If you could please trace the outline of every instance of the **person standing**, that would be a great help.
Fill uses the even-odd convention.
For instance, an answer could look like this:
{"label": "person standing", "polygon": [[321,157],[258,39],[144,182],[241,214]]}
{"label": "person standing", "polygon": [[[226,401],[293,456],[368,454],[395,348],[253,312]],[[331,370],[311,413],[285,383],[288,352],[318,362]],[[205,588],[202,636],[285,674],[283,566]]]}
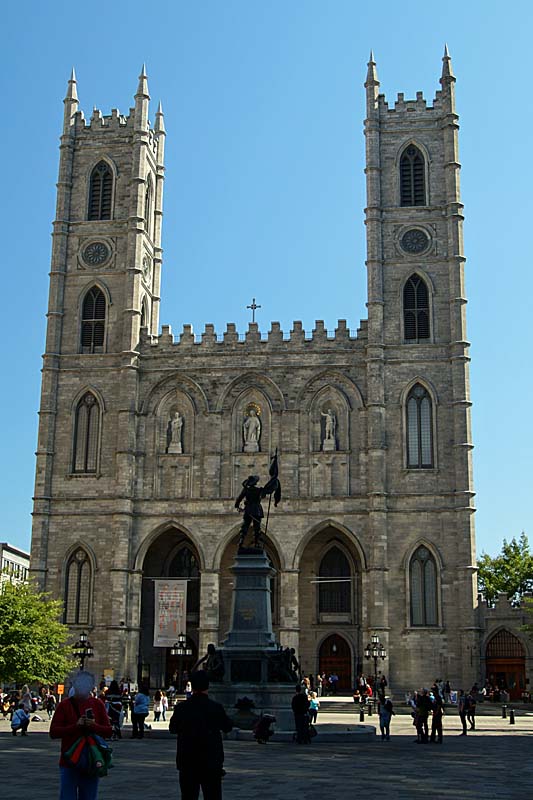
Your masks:
{"label": "person standing", "polygon": [[297,684],[295,688],[295,694],[292,699],[291,705],[294,716],[296,732],[296,741],[300,744],[306,744],[310,742],[309,731],[309,701],[300,684]]}
{"label": "person standing", "polygon": [[443,738],[443,723],[444,709],[443,700],[441,695],[438,691],[434,696],[432,715],[432,721],[430,741],[442,744]]}
{"label": "person standing", "polygon": [[472,691],[468,694],[467,699],[467,709],[466,718],[469,724],[471,730],[475,730],[476,701],[474,700],[475,694],[473,688]]}
{"label": "person standing", "polygon": [[154,721],[159,722],[161,716],[162,710],[162,694],[160,690],[155,691],[153,708],[154,714]]}
{"label": "person standing", "polygon": [[149,688],[145,685],[141,685],[135,696],[132,713],[132,739],[140,739],[144,738],[144,724],[149,712],[149,704],[150,700],[149,695]]}
{"label": "person standing", "polygon": [[316,723],[320,704],[318,697],[316,692],[311,692],[309,698],[309,713],[310,723]]}
{"label": "person standing", "polygon": [[49,735],[53,739],[61,739],[60,774],[61,787],[60,792],[60,800],[97,800],[99,777],[88,777],[79,770],[69,767],[63,756],[81,736],[95,734],[108,739],[112,734],[112,728],[103,703],[91,695],[94,684],[94,677],[90,672],[80,671],[73,680],[73,695],[58,705],[51,722]]}
{"label": "person standing", "polygon": [[166,722],[166,712],[168,711],[169,705],[168,698],[165,691],[160,692],[162,696],[161,700],[162,710],[162,720]]}
{"label": "person standing", "polygon": [[332,672],[329,677],[329,684],[330,684],[333,696],[337,696],[337,688],[339,680],[339,678],[336,672]]}
{"label": "person standing", "polygon": [[462,725],[462,731],[461,736],[467,736],[467,719],[468,703],[468,699],[463,689],[459,690],[458,706],[458,710]]}
{"label": "person standing", "polygon": [[381,740],[390,740],[390,724],[393,713],[394,714],[392,701],[389,699],[380,703],[379,714],[379,722],[381,734]]}
{"label": "person standing", "polygon": [[198,800],[201,787],[204,800],[221,800],[224,754],[221,732],[229,733],[233,726],[222,705],[208,698],[209,679],[206,671],[193,672],[190,678],[192,695],[189,699],[176,704],[169,725],[170,732],[177,735],[176,765],[179,772],[179,780],[182,800]]}

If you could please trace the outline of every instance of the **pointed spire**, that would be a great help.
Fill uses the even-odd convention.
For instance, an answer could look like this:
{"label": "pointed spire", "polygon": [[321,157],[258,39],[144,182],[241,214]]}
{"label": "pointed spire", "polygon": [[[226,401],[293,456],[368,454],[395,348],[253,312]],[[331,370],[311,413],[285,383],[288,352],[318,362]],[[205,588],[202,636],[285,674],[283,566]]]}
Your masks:
{"label": "pointed spire", "polygon": [[77,88],[77,84],[75,72],[74,67],[73,67],[71,72],[71,76],[68,82],[67,94],[66,95],[65,100],[71,102],[78,102]]}
{"label": "pointed spire", "polygon": [[379,81],[377,73],[376,63],[374,57],[373,50],[371,50],[369,58],[367,74],[365,85],[367,87],[375,85],[379,86]]}
{"label": "pointed spire", "polygon": [[148,87],[146,67],[144,63],[143,63],[141,72],[139,76],[139,81],[137,91],[135,97],[145,97],[149,99],[149,92]]}
{"label": "pointed spire", "polygon": [[455,80],[450,56],[447,44],[445,44],[444,53],[443,60],[442,58],[443,63],[441,79],[441,84],[445,80]]}
{"label": "pointed spire", "polygon": [[159,102],[158,107],[156,113],[154,129],[157,133],[162,134],[166,133],[164,121],[164,117],[161,100]]}

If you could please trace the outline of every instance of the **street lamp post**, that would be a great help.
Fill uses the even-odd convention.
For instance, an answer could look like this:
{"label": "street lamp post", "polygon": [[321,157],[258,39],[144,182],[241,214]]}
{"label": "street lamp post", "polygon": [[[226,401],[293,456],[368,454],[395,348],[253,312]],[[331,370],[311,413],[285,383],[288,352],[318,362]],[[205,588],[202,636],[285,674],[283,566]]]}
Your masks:
{"label": "street lamp post", "polygon": [[180,692],[182,680],[182,670],[180,669],[183,658],[192,656],[192,649],[187,646],[187,636],[183,633],[179,633],[177,640],[171,648],[171,656],[178,658],[178,676],[179,678],[177,688]]}
{"label": "street lamp post", "polygon": [[378,659],[381,658],[383,662],[387,656],[386,648],[380,643],[378,635],[374,634],[371,637],[371,642],[366,647],[364,653],[366,659],[368,660],[372,658],[374,661],[374,680],[373,693],[376,698],[377,696],[377,667]]}
{"label": "street lamp post", "polygon": [[73,655],[79,659],[80,666],[80,670],[84,670],[85,660],[92,657],[94,654],[94,650],[89,640],[88,635],[85,631],[80,633],[79,639],[73,649]]}

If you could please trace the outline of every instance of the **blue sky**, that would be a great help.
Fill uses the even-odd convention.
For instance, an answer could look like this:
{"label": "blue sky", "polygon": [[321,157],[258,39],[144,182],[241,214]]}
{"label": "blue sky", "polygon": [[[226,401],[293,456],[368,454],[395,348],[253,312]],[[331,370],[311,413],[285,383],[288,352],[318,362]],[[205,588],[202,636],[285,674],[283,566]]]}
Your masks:
{"label": "blue sky", "polygon": [[467,262],[468,332],[470,340],[478,551],[498,552],[503,538],[531,532],[532,395],[530,298],[533,284],[530,242],[532,173],[530,149],[533,103],[530,95],[532,7],[528,2],[472,2],[446,7],[442,2],[376,3],[343,2],[232,0],[224,2],[116,2],[77,4],[50,1],[10,3],[4,11],[2,90],[4,117],[4,189],[0,194],[4,227],[3,288],[7,333],[1,340],[3,390],[0,395],[2,508],[0,540],[28,547],[49,264],[63,98],[72,64],[76,67],[81,106],[89,117],[94,104],[107,114],[113,106],[125,113],[132,104],[141,64],[146,61],[153,106],[162,99],[168,133],[163,233],[164,259],[161,321],[179,331],[188,322],[200,333],[209,321],[221,332],[229,320],[245,331],[252,295],[262,307],[257,316],[263,331],[276,319],[286,331],[299,318],[309,330],[319,318],[333,329],[338,318],[347,318],[352,329],[366,316],[363,156],[364,82],[369,50],[374,49],[382,89],[391,101],[399,91],[411,98],[420,89],[431,102],[438,85],[444,41],[448,42],[456,72]]}

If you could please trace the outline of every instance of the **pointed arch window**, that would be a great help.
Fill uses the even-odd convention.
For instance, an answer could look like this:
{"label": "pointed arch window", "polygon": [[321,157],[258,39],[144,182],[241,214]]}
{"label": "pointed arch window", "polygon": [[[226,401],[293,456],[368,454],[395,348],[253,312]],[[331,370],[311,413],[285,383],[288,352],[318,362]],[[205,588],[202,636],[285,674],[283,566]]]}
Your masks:
{"label": "pointed arch window", "polygon": [[111,220],[113,192],[113,173],[107,161],[101,160],[92,170],[90,178],[89,192],[88,215],[88,220]]}
{"label": "pointed arch window", "polygon": [[429,322],[429,295],[427,286],[423,279],[417,274],[412,274],[405,283],[403,294],[404,322],[404,337],[406,341],[417,342],[424,339],[428,339],[430,335]]}
{"label": "pointed arch window", "polygon": [[351,568],[347,558],[340,548],[335,546],[330,548],[321,561],[319,569],[319,613],[351,613]]}
{"label": "pointed arch window", "polygon": [[172,561],[169,568],[169,577],[173,577],[186,578],[190,579],[187,584],[187,614],[191,613],[198,614],[200,603],[200,571],[198,562],[196,557],[192,550],[188,545],[184,544],[177,552]]}
{"label": "pointed arch window", "polygon": [[400,200],[401,206],[422,206],[426,204],[425,169],[425,160],[420,150],[415,145],[409,145],[402,154],[400,161]]}
{"label": "pointed arch window", "polygon": [[435,560],[427,547],[421,546],[414,553],[410,562],[410,584],[411,626],[434,626],[438,625],[437,584],[437,570]]}
{"label": "pointed arch window", "polygon": [[144,209],[145,229],[148,236],[152,237],[152,223],[153,211],[152,212],[153,189],[151,173],[148,177],[146,185]]}
{"label": "pointed arch window", "polygon": [[96,285],[90,289],[85,296],[82,307],[81,348],[81,353],[100,353],[104,352],[106,309],[106,302],[104,294]]}
{"label": "pointed arch window", "polygon": [[92,474],[97,473],[101,414],[100,406],[96,398],[91,392],[87,392],[80,400],[76,408],[75,417],[73,459],[73,473]]}
{"label": "pointed arch window", "polygon": [[146,297],[144,297],[141,306],[141,313],[140,328],[148,327],[149,323],[148,306],[147,302]]}
{"label": "pointed arch window", "polygon": [[90,606],[92,573],[90,560],[84,548],[79,548],[72,554],[67,563],[66,572],[64,620],[66,624],[88,625],[90,621]]}
{"label": "pointed arch window", "polygon": [[434,464],[432,416],[432,405],[430,396],[427,390],[420,384],[415,384],[409,393],[407,400],[407,467],[412,468],[432,468]]}

